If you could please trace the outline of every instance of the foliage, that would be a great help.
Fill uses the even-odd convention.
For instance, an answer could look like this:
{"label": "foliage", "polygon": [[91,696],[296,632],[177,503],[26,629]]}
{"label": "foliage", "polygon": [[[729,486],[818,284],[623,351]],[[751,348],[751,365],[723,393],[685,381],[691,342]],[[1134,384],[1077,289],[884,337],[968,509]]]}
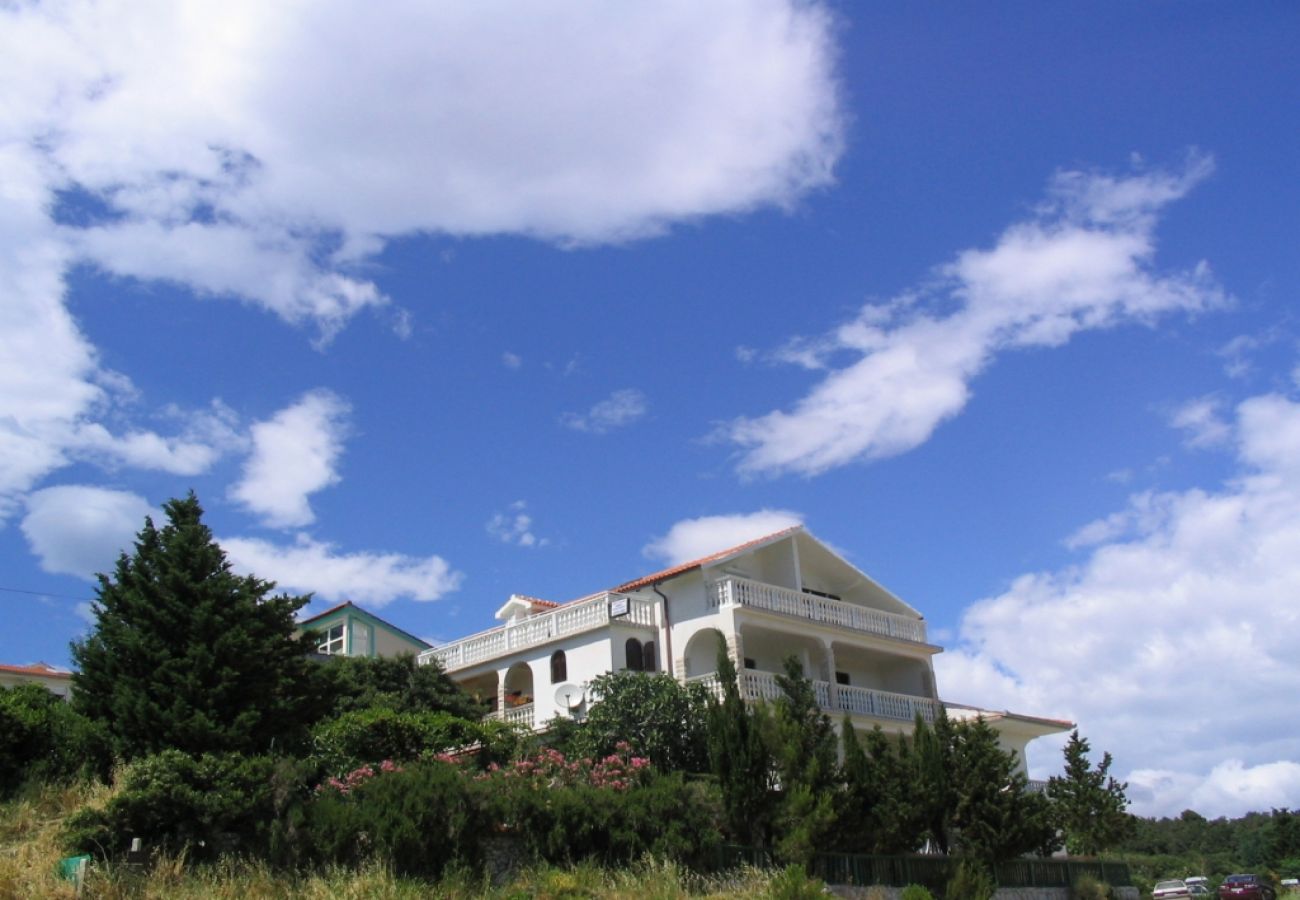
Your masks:
{"label": "foliage", "polygon": [[592,693],[599,698],[592,706],[572,749],[583,755],[604,756],[612,752],[616,744],[625,741],[661,771],[704,772],[708,770],[706,717],[707,693],[701,684],[683,685],[670,675],[620,671],[597,677],[592,684]]}
{"label": "foliage", "polygon": [[1044,795],[1027,791],[1027,780],[1020,770],[1016,758],[999,747],[995,730],[981,718],[957,722],[952,725],[952,795],[955,801],[946,824],[947,833],[955,837],[954,846],[961,854],[986,863],[992,863],[1031,853],[1046,853],[1057,841],[1048,803]]}
{"label": "foliage", "polygon": [[773,876],[764,895],[767,900],[816,900],[826,894],[826,885],[819,879],[808,875],[802,865],[790,864]]}
{"label": "foliage", "polygon": [[79,670],[73,680],[75,708],[108,728],[116,752],[128,760],[170,748],[191,752],[261,752],[297,739],[312,716],[307,638],[295,638],[295,613],[309,598],[271,594],[274,584],[251,576],[237,576],[202,519],[202,510],[194,494],[164,504],[169,523],[159,531],[148,517],[136,540],[134,555],[121,554],[112,577],[100,574],[94,631],[83,641],[73,644],[72,654]]}
{"label": "foliage", "polygon": [[838,798],[836,842],[841,850],[887,855],[913,852],[921,846],[926,832],[918,797],[925,795],[925,786],[916,778],[914,757],[905,742],[889,739],[877,725],[860,740],[847,716],[842,727],[843,759],[841,777],[844,787]]}
{"label": "foliage", "polygon": [[113,762],[104,729],[76,712],[69,704],[40,685],[26,684],[10,688],[0,687],[0,798],[10,795],[26,780],[45,782],[65,782],[81,776],[106,778]]}
{"label": "foliage", "polygon": [[350,791],[322,790],[308,808],[306,822],[310,855],[320,862],[356,866],[372,861],[390,863],[399,876],[438,877],[450,863],[475,864],[480,856],[479,841],[490,825],[475,800],[471,782],[455,765],[433,761],[391,770],[360,781]]}
{"label": "foliage", "polygon": [[923,838],[928,838],[941,853],[948,853],[952,845],[951,824],[951,812],[957,805],[958,799],[953,779],[955,767],[955,736],[952,723],[941,707],[932,725],[926,722],[919,713],[915,716],[913,736],[914,755],[911,761],[914,768],[917,791],[915,795],[916,813]]}
{"label": "foliage", "polygon": [[920,885],[912,884],[903,888],[900,895],[900,900],[934,900],[932,893],[925,887]]}
{"label": "foliage", "polygon": [[121,790],[101,808],[87,808],[69,820],[68,844],[76,851],[111,857],[124,852],[136,836],[151,850],[164,853],[185,853],[195,859],[210,859],[230,851],[256,856],[268,856],[277,840],[278,828],[291,806],[305,798],[309,771],[292,762],[265,756],[244,756],[237,754],[204,754],[195,758],[174,749],[137,761],[123,773]]}
{"label": "foliage", "polygon": [[835,794],[838,778],[836,738],[829,719],[820,709],[812,683],[805,675],[797,658],[791,654],[784,661],[784,673],[776,678],[782,693],[773,706],[772,715],[765,720],[767,732],[765,736],[781,788],[774,825],[777,858],[787,862],[808,865],[814,853],[823,848],[835,825]]}
{"label": "foliage", "polygon": [[414,656],[408,654],[395,657],[330,657],[315,668],[316,690],[324,700],[323,707],[334,715],[374,708],[382,708],[404,713],[427,713],[444,712],[461,718],[475,720],[480,719],[485,710],[448,677],[434,659],[418,665]]}
{"label": "foliage", "polygon": [[1075,728],[1064,751],[1065,763],[1064,775],[1050,778],[1047,791],[1058,826],[1064,831],[1066,848],[1073,855],[1093,856],[1118,844],[1133,828],[1132,818],[1127,812],[1126,783],[1120,783],[1108,774],[1112,761],[1110,753],[1104,753],[1102,760],[1095,768],[1088,761],[1089,743]]}
{"label": "foliage", "polygon": [[352,711],[317,725],[312,730],[313,753],[329,772],[335,773],[384,760],[411,761],[427,755],[478,742],[484,735],[479,723],[459,718],[446,712],[401,712],[381,707]]}
{"label": "foliage", "polygon": [[740,697],[737,672],[724,642],[719,639],[717,672],[723,695],[721,702],[710,698],[708,718],[708,747],[711,770],[721,791],[725,827],[735,840],[755,846],[766,846],[774,808],[772,776],[773,761],[763,737],[763,719],[766,714],[761,706],[750,706]]}
{"label": "foliage", "polygon": [[959,865],[946,887],[945,892],[946,900],[992,900],[996,890],[996,884],[987,866],[976,860],[964,859]]}
{"label": "foliage", "polygon": [[1071,900],[1110,900],[1115,894],[1108,885],[1085,872],[1071,888]]}

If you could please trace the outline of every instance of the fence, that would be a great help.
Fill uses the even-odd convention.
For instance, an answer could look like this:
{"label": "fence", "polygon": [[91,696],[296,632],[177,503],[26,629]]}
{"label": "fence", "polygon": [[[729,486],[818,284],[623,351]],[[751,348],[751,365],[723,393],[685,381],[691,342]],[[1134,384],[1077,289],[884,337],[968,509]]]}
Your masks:
{"label": "fence", "polygon": [[[942,892],[961,862],[958,858],[936,855],[887,856],[859,854],[820,853],[813,857],[810,873],[831,884],[852,885],[877,885],[899,887],[916,884]],[[1085,874],[1114,886],[1127,886],[1133,883],[1126,863],[1077,860],[1043,859],[1018,859],[996,865],[993,871],[999,887],[1071,887]],[[770,852],[755,848],[729,845],[722,848],[719,860],[720,868],[733,868],[742,864],[764,867],[774,865]]]}

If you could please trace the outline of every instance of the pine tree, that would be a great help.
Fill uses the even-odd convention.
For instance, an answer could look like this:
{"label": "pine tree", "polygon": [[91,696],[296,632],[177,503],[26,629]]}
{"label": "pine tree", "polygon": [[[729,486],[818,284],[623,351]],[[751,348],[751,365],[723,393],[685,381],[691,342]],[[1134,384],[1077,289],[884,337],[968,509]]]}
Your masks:
{"label": "pine tree", "polygon": [[203,510],[193,493],[163,505],[169,522],[160,530],[147,517],[131,555],[120,555],[113,576],[99,575],[95,628],[86,639],[71,646],[76,666],[73,698],[78,709],[110,730],[116,753],[128,759],[172,748],[195,754],[207,751],[264,752],[296,737],[310,716],[308,637],[295,637],[295,614],[309,598],[270,594],[275,585],[252,576],[237,576],[202,519]]}
{"label": "pine tree", "polygon": [[1075,728],[1064,750],[1065,774],[1050,778],[1047,791],[1057,822],[1064,833],[1066,847],[1071,854],[1093,856],[1120,843],[1133,829],[1133,818],[1127,811],[1126,783],[1120,783],[1108,774],[1113,759],[1107,751],[1095,769],[1089,762],[1090,745]]}
{"label": "pine tree", "polygon": [[775,677],[783,695],[776,700],[770,722],[769,748],[774,760],[780,789],[777,824],[777,852],[782,861],[808,864],[814,852],[822,848],[835,824],[835,794],[837,786],[837,749],[833,727],[818,703],[814,685],[805,675],[797,658],[791,654],[784,661],[784,673]]}
{"label": "pine tree", "polygon": [[773,811],[772,779],[773,762],[762,736],[762,710],[747,705],[740,695],[737,672],[724,643],[719,639],[717,673],[723,694],[721,702],[711,701],[709,711],[708,747],[710,766],[721,790],[725,823],[735,839],[757,846],[766,845]]}

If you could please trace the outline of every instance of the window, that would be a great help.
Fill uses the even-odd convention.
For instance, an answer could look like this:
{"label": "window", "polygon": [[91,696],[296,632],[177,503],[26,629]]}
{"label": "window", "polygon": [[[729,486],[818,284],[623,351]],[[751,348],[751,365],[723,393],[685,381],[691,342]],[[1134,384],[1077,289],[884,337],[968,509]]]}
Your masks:
{"label": "window", "polygon": [[848,672],[836,671],[835,676],[836,683],[840,685],[850,685],[850,678]]}
{"label": "window", "polygon": [[642,650],[643,656],[643,671],[652,673],[656,671],[656,661],[655,644],[652,640],[644,643]]}
{"label": "window", "polygon": [[326,655],[336,655],[344,653],[344,626],[341,622],[324,632],[323,639],[317,648],[317,652]]}
{"label": "window", "polygon": [[743,665],[745,669],[756,669],[756,662],[753,658],[745,657],[743,660]]}
{"label": "window", "polygon": [[567,661],[565,652],[562,650],[557,650],[551,657],[550,664],[551,684],[558,684],[567,680]]}
{"label": "window", "polygon": [[644,671],[644,660],[641,642],[635,638],[630,638],[626,641],[625,650],[626,669],[633,671]]}

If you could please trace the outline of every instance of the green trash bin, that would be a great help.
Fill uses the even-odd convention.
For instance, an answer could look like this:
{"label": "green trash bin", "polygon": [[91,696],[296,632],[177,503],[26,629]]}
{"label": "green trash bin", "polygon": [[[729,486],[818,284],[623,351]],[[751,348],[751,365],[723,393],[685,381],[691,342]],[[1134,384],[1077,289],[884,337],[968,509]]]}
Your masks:
{"label": "green trash bin", "polygon": [[86,870],[91,860],[91,855],[78,855],[70,857],[62,858],[57,865],[57,875],[63,879],[72,882],[79,889],[84,881]]}

